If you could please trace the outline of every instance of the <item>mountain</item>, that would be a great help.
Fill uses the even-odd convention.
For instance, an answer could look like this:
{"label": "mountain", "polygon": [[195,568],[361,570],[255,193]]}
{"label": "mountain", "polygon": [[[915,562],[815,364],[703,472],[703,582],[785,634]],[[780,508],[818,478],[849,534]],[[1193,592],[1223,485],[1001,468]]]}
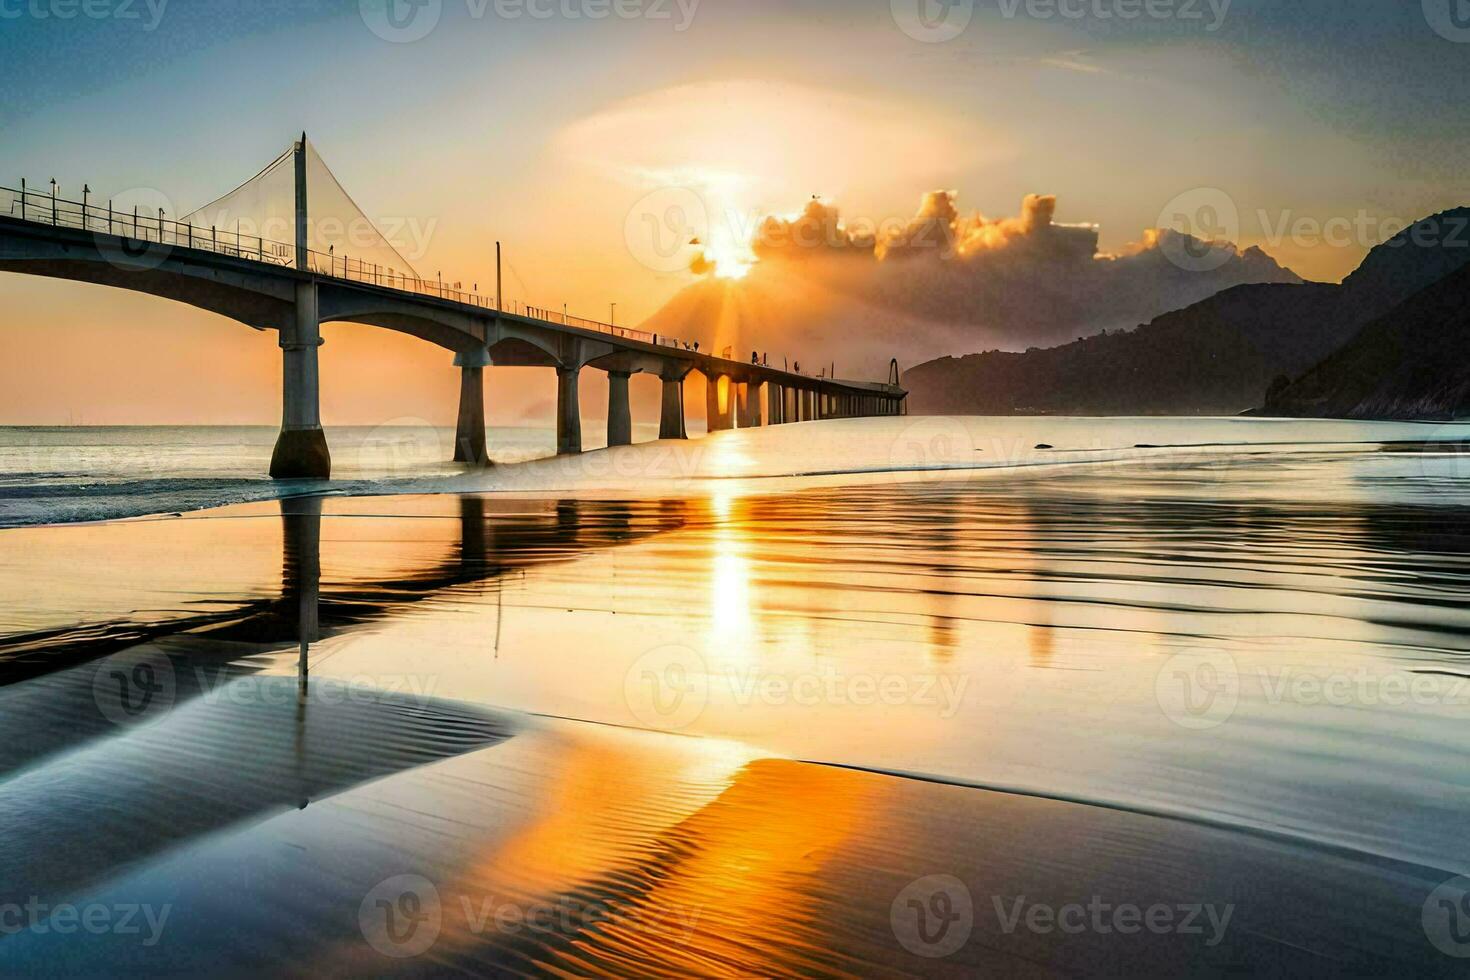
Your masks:
{"label": "mountain", "polygon": [[1401,301],[1447,277],[1470,261],[1470,206],[1443,212],[1418,222],[1371,251],[1357,270],[1343,282],[1345,287],[1366,292],[1396,297]]}
{"label": "mountain", "polygon": [[1470,283],[1470,265],[1423,290],[1362,329],[1351,342],[1291,384],[1272,390],[1259,414],[1275,416],[1374,419],[1452,419],[1470,416]]}
{"label": "mountain", "polygon": [[1052,349],[1033,349],[1024,353],[992,352],[927,362],[904,372],[903,382],[910,392],[910,410],[915,414],[1015,415],[1232,415],[1258,404],[1274,377],[1304,371],[1342,344],[1352,332],[1339,315],[1340,287],[1322,284],[1238,286],[1130,332],[1106,333]]}
{"label": "mountain", "polygon": [[1263,404],[1269,391],[1307,372],[1344,346],[1365,327],[1470,260],[1470,209],[1459,209],[1428,218],[1372,250],[1356,272],[1339,286],[1263,284],[1235,287],[1125,333],[1098,335],[1058,347],[1021,354],[994,352],[925,362],[904,373],[914,414],[1069,414],[1073,415],[1236,414]]}

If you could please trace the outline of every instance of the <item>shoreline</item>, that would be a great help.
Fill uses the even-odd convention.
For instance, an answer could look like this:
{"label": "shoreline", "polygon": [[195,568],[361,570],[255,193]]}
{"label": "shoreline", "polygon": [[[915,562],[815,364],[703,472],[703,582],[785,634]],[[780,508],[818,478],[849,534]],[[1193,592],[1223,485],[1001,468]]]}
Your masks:
{"label": "shoreline", "polygon": [[[1147,464],[1193,453],[1210,458],[1268,450],[1405,452],[1436,441],[1459,447],[1464,440],[1444,435],[1442,424],[1426,434],[1426,440],[1388,438],[1393,428],[1421,424],[1407,421],[1370,424],[1385,431],[1373,438],[1162,442],[1068,445],[1052,430],[1035,446],[983,435],[987,429],[1013,419],[933,416],[896,419],[840,420],[718,433],[695,440],[652,441],[624,447],[593,449],[576,456],[546,456],[497,464],[487,469],[436,463],[442,474],[274,482],[264,475],[127,478],[103,476],[57,483],[66,474],[52,473],[49,481],[26,486],[13,481],[29,474],[0,475],[0,530],[93,524],[132,519],[193,515],[237,505],[315,496],[348,498],[478,493],[503,497],[636,498],[754,492],[789,492],[801,489],[909,481],[920,482],[973,478],[991,471],[1023,473],[1070,466]],[[823,445],[823,435],[850,440],[859,432],[885,433],[895,444],[882,458],[844,462]],[[785,453],[792,461],[776,467],[737,461],[749,446]],[[1041,417],[1065,429],[1098,420]],[[49,501],[50,511],[23,512],[28,501]],[[1111,425],[1158,423],[1159,419],[1107,419]],[[1302,420],[1260,419],[1262,425],[1299,425]],[[1227,423],[1246,419],[1176,419],[1175,421]],[[192,427],[113,427],[130,431]],[[141,497],[161,498],[157,504],[134,503]],[[1326,426],[1354,426],[1329,420],[1315,420]],[[830,460],[805,462],[826,452]],[[221,427],[193,427],[204,433]]]}

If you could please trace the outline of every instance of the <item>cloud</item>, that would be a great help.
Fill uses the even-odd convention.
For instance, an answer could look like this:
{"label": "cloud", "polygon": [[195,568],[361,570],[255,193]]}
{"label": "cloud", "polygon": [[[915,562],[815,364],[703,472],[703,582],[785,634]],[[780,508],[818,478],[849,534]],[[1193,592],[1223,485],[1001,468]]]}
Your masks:
{"label": "cloud", "polygon": [[[1242,250],[1227,242],[1206,243],[1169,230],[1146,230],[1140,241],[1114,255],[1100,251],[1097,226],[1059,224],[1057,197],[1033,194],[1025,198],[1017,215],[993,219],[960,210],[958,193],[942,189],[924,194],[916,214],[902,218],[844,217],[836,207],[813,199],[792,218],[769,217],[760,223],[752,249],[758,260],[745,280],[735,284],[708,280],[686,290],[650,321],[663,333],[695,337],[714,329],[713,343],[742,350],[784,351],[790,358],[818,362],[826,351],[841,350],[853,373],[873,374],[893,356],[908,364],[939,355],[1056,345],[1105,330],[1129,329],[1239,283],[1296,282],[1300,279],[1257,248]],[[1212,252],[1212,260],[1182,269],[1170,257]]]}

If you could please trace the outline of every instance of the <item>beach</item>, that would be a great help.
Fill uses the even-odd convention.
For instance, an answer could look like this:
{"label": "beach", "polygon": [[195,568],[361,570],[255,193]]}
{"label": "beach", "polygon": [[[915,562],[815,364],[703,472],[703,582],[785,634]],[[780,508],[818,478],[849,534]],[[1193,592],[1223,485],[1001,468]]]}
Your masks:
{"label": "beach", "polygon": [[[160,465],[152,490],[180,495],[161,514],[129,511],[126,472],[87,491],[69,478],[6,509],[0,556],[0,803],[7,831],[0,855],[6,973],[96,975],[280,972],[307,975],[877,975],[1456,972],[1470,946],[1453,928],[1470,861],[1461,832],[1470,687],[1463,594],[1470,568],[1464,427],[1249,420],[911,419],[804,424],[503,465],[485,473],[364,464],[340,483],[261,492]],[[371,450],[404,460],[396,435]],[[84,507],[99,519],[59,524]]]}

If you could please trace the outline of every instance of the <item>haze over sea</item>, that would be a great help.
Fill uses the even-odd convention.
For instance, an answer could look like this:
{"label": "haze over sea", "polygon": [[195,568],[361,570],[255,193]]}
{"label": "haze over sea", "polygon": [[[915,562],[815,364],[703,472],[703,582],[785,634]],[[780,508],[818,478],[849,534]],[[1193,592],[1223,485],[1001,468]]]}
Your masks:
{"label": "haze over sea", "polygon": [[[1470,869],[1460,816],[1468,794],[1470,515],[1465,426],[1215,419],[896,418],[804,423],[548,460],[550,432],[492,431],[500,466],[480,473],[449,464],[446,434],[416,429],[331,430],[339,481],[281,486],[260,478],[275,433],[267,429],[11,429],[0,431],[0,683],[0,899],[168,908],[157,940],[30,930],[0,940],[7,971],[190,972],[218,962],[305,975],[462,970],[636,975],[1054,974],[1081,971],[1454,972],[1431,913],[1436,889]],[[1028,908],[1198,906],[1200,928],[1070,933],[1028,925]],[[967,939],[945,955],[913,915],[942,893]],[[418,910],[409,939],[380,909]]]}

